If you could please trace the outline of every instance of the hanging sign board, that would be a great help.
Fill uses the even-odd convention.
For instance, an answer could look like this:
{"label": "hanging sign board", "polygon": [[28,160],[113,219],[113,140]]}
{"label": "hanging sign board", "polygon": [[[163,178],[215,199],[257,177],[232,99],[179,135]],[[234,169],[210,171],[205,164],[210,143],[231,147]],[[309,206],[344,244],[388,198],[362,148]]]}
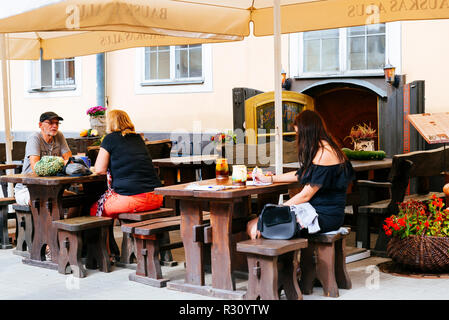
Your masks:
{"label": "hanging sign board", "polygon": [[442,143],[449,143],[449,112],[445,112],[443,113],[434,113],[412,114],[407,115],[407,117],[410,122],[427,142],[427,143],[431,144]]}

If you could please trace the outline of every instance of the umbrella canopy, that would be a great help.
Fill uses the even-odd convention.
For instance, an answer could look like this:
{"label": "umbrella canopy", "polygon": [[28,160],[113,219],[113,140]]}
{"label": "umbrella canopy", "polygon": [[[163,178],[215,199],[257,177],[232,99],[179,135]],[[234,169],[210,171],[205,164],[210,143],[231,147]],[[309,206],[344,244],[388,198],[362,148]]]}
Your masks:
{"label": "umbrella canopy", "polygon": [[219,36],[208,34],[198,34],[195,38],[193,33],[189,33],[185,37],[183,32],[177,32],[178,36],[129,32],[93,31],[83,31],[79,32],[75,31],[54,31],[52,32],[35,32],[15,33],[7,34],[7,58],[13,60],[35,60],[40,58],[42,48],[42,58],[46,60],[88,55],[117,50],[130,48],[150,46],[163,46],[221,42],[241,40],[244,38],[232,36]]}
{"label": "umbrella canopy", "polygon": [[275,65],[274,69],[276,148],[276,173],[282,172],[281,164],[282,154],[282,119],[280,76],[281,69],[280,54],[280,34],[406,20],[440,19],[449,18],[449,4],[447,0],[252,0],[70,0],[62,1],[42,0],[34,2],[34,8],[4,15],[0,22],[0,33],[7,33],[5,57],[11,59],[38,59],[42,48],[44,59],[50,59],[84,55],[132,47],[232,41],[242,39],[250,34],[250,23],[253,23],[253,32],[255,36],[263,36],[274,35]]}
{"label": "umbrella canopy", "polygon": [[[274,0],[75,0],[59,1],[34,1],[34,8],[13,13],[0,19],[0,33],[9,33],[10,44],[8,54],[11,59],[36,59],[40,57],[39,48],[43,48],[43,58],[49,59],[83,55],[146,45],[172,45],[240,40],[250,34],[250,22],[254,25],[253,32],[255,36],[274,35]],[[374,2],[370,0],[279,0],[280,10],[280,33],[287,33],[354,26],[403,20],[440,19],[449,18],[449,3],[445,0],[379,0]]]}

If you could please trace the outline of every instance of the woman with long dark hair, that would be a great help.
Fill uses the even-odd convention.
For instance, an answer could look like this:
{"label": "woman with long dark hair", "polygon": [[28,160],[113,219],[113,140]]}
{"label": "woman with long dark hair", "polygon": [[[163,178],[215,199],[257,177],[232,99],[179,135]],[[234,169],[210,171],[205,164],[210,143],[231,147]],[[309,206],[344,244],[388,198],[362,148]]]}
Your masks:
{"label": "woman with long dark hair", "polygon": [[[323,120],[317,112],[309,110],[304,110],[295,119],[294,125],[296,133],[298,156],[298,160],[301,166],[298,170],[279,175],[267,176],[257,172],[253,179],[263,182],[292,182],[299,181],[303,187],[301,191],[282,204],[290,206],[308,202],[312,205],[318,215],[318,222],[321,232],[327,232],[339,229],[343,224],[347,188],[354,175],[352,166],[341,149],[327,130]],[[253,240],[259,236],[257,229],[257,218],[249,221],[247,231]]]}

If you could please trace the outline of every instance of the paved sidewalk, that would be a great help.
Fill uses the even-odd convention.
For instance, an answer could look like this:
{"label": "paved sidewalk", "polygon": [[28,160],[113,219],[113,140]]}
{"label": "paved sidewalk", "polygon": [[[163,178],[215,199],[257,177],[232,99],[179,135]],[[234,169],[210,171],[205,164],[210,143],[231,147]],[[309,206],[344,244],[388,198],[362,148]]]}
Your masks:
{"label": "paved sidewalk", "polygon": [[[0,250],[0,299],[5,300],[101,300],[206,300],[214,298],[174,291],[166,288],[155,288],[128,280],[128,276],[133,270],[114,266],[112,272],[104,273],[90,269],[86,278],[79,279],[69,275],[61,275],[57,271],[22,264],[22,257],[13,254],[13,249]],[[353,286],[352,290],[340,290],[340,298],[327,298],[322,296],[322,288],[316,287],[312,295],[304,295],[304,300],[405,300],[409,299],[432,300],[444,300],[449,298],[449,279],[444,278],[436,279],[420,279],[396,276],[379,272],[376,265],[389,259],[372,257],[347,264],[348,270]],[[164,276],[175,281],[181,281],[184,276],[183,262],[175,267],[163,267]],[[237,289],[245,289],[247,281],[243,279],[237,279]],[[206,275],[206,283],[210,280],[210,275]]]}

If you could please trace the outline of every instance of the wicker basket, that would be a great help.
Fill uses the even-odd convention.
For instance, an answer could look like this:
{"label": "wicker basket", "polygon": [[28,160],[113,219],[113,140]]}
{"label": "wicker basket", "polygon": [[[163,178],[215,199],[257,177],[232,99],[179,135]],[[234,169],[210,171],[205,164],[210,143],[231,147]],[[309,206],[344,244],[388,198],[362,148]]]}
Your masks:
{"label": "wicker basket", "polygon": [[401,239],[398,237],[393,237],[389,242],[387,246],[387,253],[395,262],[400,263],[421,271],[430,272],[440,272],[449,270],[449,237],[419,236],[412,235]]}

